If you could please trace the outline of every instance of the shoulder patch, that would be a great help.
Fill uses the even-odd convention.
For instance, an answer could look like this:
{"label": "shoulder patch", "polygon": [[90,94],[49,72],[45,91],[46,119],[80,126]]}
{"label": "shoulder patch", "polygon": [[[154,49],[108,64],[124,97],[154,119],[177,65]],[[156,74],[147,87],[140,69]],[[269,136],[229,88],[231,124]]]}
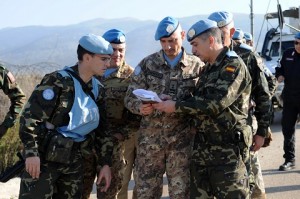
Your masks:
{"label": "shoulder patch", "polygon": [[11,83],[15,83],[16,79],[15,78],[11,72],[8,72],[7,74],[8,78]]}
{"label": "shoulder patch", "polygon": [[141,67],[139,65],[135,67],[134,71],[134,75],[136,75],[136,76],[140,74],[141,70]]}
{"label": "shoulder patch", "polygon": [[247,50],[251,51],[254,49],[252,47],[244,43],[240,44],[240,47]]}
{"label": "shoulder patch", "polygon": [[49,89],[51,88],[44,90],[42,94],[44,99],[47,100],[52,100],[54,97],[54,93],[53,89]]}
{"label": "shoulder patch", "polygon": [[238,58],[238,54],[237,56],[236,52],[232,51],[229,51],[225,54],[229,57]]}
{"label": "shoulder patch", "polygon": [[236,68],[235,66],[229,65],[225,67],[225,71],[231,73],[235,72]]}

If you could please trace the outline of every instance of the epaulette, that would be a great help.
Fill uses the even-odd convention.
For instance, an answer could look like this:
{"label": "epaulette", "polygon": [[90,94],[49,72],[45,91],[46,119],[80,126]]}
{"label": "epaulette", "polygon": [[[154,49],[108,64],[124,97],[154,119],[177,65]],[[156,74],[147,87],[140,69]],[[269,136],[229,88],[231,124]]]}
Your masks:
{"label": "epaulette", "polygon": [[228,51],[226,54],[228,57],[233,58],[238,58],[238,54],[237,56],[236,52],[232,51]]}
{"label": "epaulette", "polygon": [[239,45],[241,46],[240,47],[247,50],[252,51],[253,51],[253,48],[250,46],[244,43],[243,43]]}

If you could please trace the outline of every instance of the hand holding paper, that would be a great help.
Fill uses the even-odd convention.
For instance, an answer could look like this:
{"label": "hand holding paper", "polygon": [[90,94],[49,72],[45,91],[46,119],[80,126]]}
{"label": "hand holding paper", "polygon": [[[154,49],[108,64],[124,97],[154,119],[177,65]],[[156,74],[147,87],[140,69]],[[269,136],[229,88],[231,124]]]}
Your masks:
{"label": "hand holding paper", "polygon": [[162,101],[155,92],[143,89],[137,89],[133,91],[133,94],[144,103],[155,103],[162,102]]}

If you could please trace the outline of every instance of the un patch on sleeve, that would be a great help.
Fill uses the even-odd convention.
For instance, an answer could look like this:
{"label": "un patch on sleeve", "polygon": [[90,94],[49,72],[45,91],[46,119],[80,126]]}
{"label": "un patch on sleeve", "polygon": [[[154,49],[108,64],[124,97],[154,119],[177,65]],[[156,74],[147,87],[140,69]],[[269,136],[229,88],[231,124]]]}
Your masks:
{"label": "un patch on sleeve", "polygon": [[44,90],[42,94],[44,99],[47,100],[52,100],[54,97],[54,93],[53,89],[47,88],[49,89]]}

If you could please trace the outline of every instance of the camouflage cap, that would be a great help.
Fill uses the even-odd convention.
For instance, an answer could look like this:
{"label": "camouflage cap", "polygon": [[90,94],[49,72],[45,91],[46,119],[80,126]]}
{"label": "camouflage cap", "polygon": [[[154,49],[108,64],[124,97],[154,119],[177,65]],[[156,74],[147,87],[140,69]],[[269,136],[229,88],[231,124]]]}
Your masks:
{"label": "camouflage cap", "polygon": [[227,25],[233,21],[233,14],[229,12],[225,11],[221,11],[219,12],[215,12],[209,15],[208,19],[212,20],[217,22],[218,27],[221,28]]}
{"label": "camouflage cap", "polygon": [[109,42],[112,43],[118,44],[125,43],[126,38],[125,37],[125,33],[124,35],[123,31],[116,29],[111,29],[109,30],[103,34],[103,38]]}
{"label": "camouflage cap", "polygon": [[167,16],[160,22],[157,28],[155,35],[155,40],[159,40],[164,37],[168,37],[172,35],[175,32],[179,25],[179,21],[173,17]]}
{"label": "camouflage cap", "polygon": [[193,40],[196,37],[200,35],[207,30],[211,28],[218,28],[217,23],[214,21],[208,19],[204,19],[199,21],[193,25],[192,26],[188,31],[187,35],[187,39],[189,42]]}
{"label": "camouflage cap", "polygon": [[113,54],[113,49],[110,43],[103,38],[103,37],[92,34],[88,34],[80,38],[79,42],[80,46],[84,48],[86,50],[92,53],[99,54]]}

